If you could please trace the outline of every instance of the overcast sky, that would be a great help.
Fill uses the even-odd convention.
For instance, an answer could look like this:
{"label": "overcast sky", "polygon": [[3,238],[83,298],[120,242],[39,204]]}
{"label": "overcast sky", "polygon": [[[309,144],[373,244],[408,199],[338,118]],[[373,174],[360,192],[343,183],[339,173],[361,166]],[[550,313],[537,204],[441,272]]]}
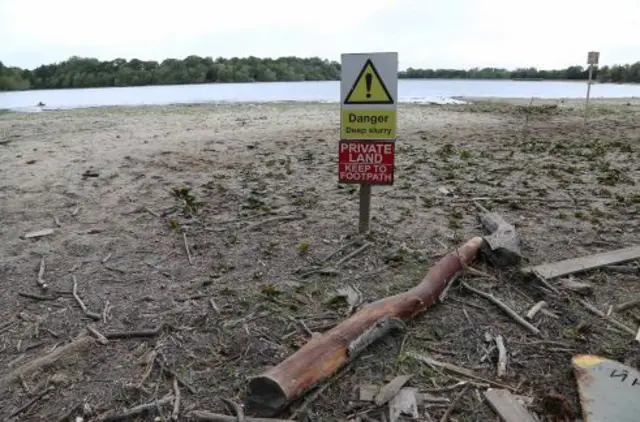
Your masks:
{"label": "overcast sky", "polygon": [[556,68],[585,63],[588,50],[601,51],[601,64],[622,64],[640,60],[640,0],[451,0],[182,0],[178,1],[160,0],[0,0],[0,60],[9,65],[31,68],[44,64],[63,60],[73,55],[95,57],[106,61],[119,57],[161,60],[168,57],[181,58],[191,54],[216,57],[246,56],[275,57],[288,55],[315,56],[337,60],[342,52],[395,51],[399,53],[400,67],[461,68],[492,66],[512,68],[528,66]]}

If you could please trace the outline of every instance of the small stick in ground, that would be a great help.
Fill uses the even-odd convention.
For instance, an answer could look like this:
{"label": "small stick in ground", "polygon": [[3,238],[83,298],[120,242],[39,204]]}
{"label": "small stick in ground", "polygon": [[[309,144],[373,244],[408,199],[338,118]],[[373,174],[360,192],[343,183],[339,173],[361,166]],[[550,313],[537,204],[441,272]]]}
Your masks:
{"label": "small stick in ground", "polygon": [[156,405],[162,406],[172,402],[174,399],[174,395],[168,395],[160,399],[149,403],[148,403],[137,406],[118,414],[104,415],[98,418],[98,420],[103,422],[112,421],[119,421],[127,419],[145,412],[156,408]]}
{"label": "small stick in ground", "polygon": [[62,225],[57,216],[54,215],[53,217],[54,223],[55,223],[57,227],[62,227]]}
{"label": "small stick in ground", "polygon": [[105,256],[106,257],[102,259],[101,263],[103,264],[105,263],[111,258],[112,254],[113,253],[109,253],[109,254]]}
{"label": "small stick in ground", "polygon": [[76,216],[79,212],[81,208],[82,207],[76,207],[74,211],[72,212],[71,216]]}
{"label": "small stick in ground", "polygon": [[210,297],[209,302],[213,310],[219,315],[221,314],[220,310],[212,297],[211,299]]}
{"label": "small stick in ground", "polygon": [[234,411],[236,419],[237,422],[245,422],[245,418],[243,408],[233,401],[223,397],[221,399],[228,407]]}
{"label": "small stick in ground", "polygon": [[447,422],[453,411],[456,407],[464,395],[465,395],[469,388],[469,385],[465,385],[464,387],[454,399],[447,409],[446,410],[442,417],[441,416],[440,422]]}
{"label": "small stick in ground", "polygon": [[192,265],[193,265],[193,261],[188,244],[186,233],[183,233],[183,238],[184,244],[188,259],[189,264]]}
{"label": "small stick in ground", "polygon": [[76,301],[81,308],[85,315],[97,321],[101,320],[102,319],[101,315],[99,315],[88,310],[88,309],[77,293],[77,280],[75,276],[75,275],[72,276],[73,282],[72,295],[73,295]]}
{"label": "small stick in ground", "polygon": [[161,217],[160,214],[159,214],[147,207],[145,207],[145,211],[146,211],[150,214],[157,218],[159,218]]}
{"label": "small stick in ground", "polygon": [[347,255],[341,259],[335,264],[335,268],[338,268],[347,261],[358,255],[371,246],[371,243],[367,242],[364,244],[359,248],[353,252]]}
{"label": "small stick in ground", "polygon": [[441,362],[419,353],[409,351],[406,354],[407,356],[432,366],[440,367],[452,372],[496,386],[514,391],[517,390],[512,387],[480,376],[468,369],[445,362]]}
{"label": "small stick in ground", "polygon": [[438,299],[440,302],[444,302],[448,293],[450,289],[457,280],[459,277],[463,272],[463,270],[460,270],[454,274],[450,279],[447,284],[445,288],[440,295]]}
{"label": "small stick in ground", "polygon": [[160,324],[159,326],[153,329],[145,330],[116,332],[106,333],[105,336],[108,339],[126,339],[133,338],[150,337],[154,337],[158,335],[164,329],[164,324]]}
{"label": "small stick in ground", "polygon": [[544,301],[540,301],[537,303],[527,312],[526,317],[529,320],[533,320],[533,319],[538,312],[545,306],[546,306],[546,302]]}
{"label": "small stick in ground", "polygon": [[586,301],[580,298],[579,302],[589,311],[607,321],[611,324],[620,329],[629,333],[633,336],[636,336],[636,331],[630,328],[616,320],[611,317],[608,317],[602,312]]}
{"label": "small stick in ground", "polygon": [[171,419],[175,421],[177,421],[179,416],[180,410],[180,406],[181,396],[178,384],[178,380],[174,376],[173,381],[173,388],[175,397],[173,410],[172,412]]}
{"label": "small stick in ground", "polygon": [[196,394],[196,390],[172,370],[168,366],[166,358],[162,353],[158,353],[158,357],[161,362],[161,367],[164,372],[171,377],[177,380],[179,384],[186,388],[192,394]]}
{"label": "small stick in ground", "polygon": [[640,305],[640,298],[635,298],[635,299],[625,302],[615,306],[614,308],[615,312],[620,312],[632,307]]}
{"label": "small stick in ground", "polygon": [[[190,416],[197,421],[208,422],[237,422],[238,418],[234,416],[212,413],[204,411],[196,410],[191,412]],[[243,422],[295,422],[289,419],[285,420],[281,419],[261,418],[245,417]]]}
{"label": "small stick in ground", "polygon": [[108,344],[109,340],[95,328],[89,324],[88,326],[87,324],[87,329],[90,333],[94,335],[99,343],[104,345]]}
{"label": "small stick in ground", "polygon": [[40,262],[40,266],[37,280],[38,286],[39,284],[41,288],[46,289],[49,287],[43,278],[45,270],[45,261],[43,257]]}
{"label": "small stick in ground", "polygon": [[463,282],[461,284],[467,289],[472,292],[488,300],[505,312],[509,316],[521,325],[527,329],[534,334],[541,335],[540,330],[525,320],[514,311],[505,304],[496,298],[492,295],[481,291],[474,288]]}
{"label": "small stick in ground", "polygon": [[44,296],[36,294],[25,292],[18,292],[18,295],[27,298],[39,301],[44,301],[53,300],[56,298],[52,297]]}
{"label": "small stick in ground", "polygon": [[321,261],[321,264],[329,261],[343,251],[353,245],[359,243],[359,239],[349,242],[342,246],[338,249],[333,252]]}
{"label": "small stick in ground", "polygon": [[495,338],[496,345],[499,353],[497,368],[497,377],[500,378],[504,377],[506,375],[507,359],[507,353],[503,338],[501,335],[497,335]]}
{"label": "small stick in ground", "polygon": [[111,303],[107,300],[103,309],[102,316],[103,323],[107,323],[109,318],[110,304]]}
{"label": "small stick in ground", "polygon": [[244,229],[245,231],[249,231],[269,223],[279,221],[289,221],[298,220],[306,217],[303,215],[289,215],[287,216],[279,216],[266,219],[262,221],[249,226]]}
{"label": "small stick in ground", "polygon": [[14,411],[9,417],[10,418],[14,417],[24,412],[39,400],[47,394],[55,389],[55,387],[51,386],[47,387],[46,387],[28,402],[19,408]]}

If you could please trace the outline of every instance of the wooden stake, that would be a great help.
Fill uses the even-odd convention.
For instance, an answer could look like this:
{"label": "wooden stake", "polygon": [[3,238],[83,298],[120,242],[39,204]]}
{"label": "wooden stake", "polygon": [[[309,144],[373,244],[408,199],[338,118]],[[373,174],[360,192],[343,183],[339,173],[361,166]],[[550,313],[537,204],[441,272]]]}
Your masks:
{"label": "wooden stake", "polygon": [[371,195],[371,184],[360,184],[359,207],[359,233],[362,234],[369,232],[370,226],[370,217]]}

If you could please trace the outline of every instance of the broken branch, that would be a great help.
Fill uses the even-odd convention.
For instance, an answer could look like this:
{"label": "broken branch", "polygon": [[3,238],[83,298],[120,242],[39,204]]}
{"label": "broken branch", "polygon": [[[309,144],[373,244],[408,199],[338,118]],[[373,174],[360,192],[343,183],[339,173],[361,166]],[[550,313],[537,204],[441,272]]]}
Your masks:
{"label": "broken branch", "polygon": [[[283,409],[291,402],[303,394],[314,385],[327,378],[379,337],[385,334],[385,329],[376,326],[386,327],[386,332],[394,325],[391,321],[412,318],[434,303],[452,275],[475,258],[482,242],[482,237],[474,237],[459,248],[443,257],[428,273],[421,283],[408,291],[378,301],[365,306],[352,316],[326,333],[315,337],[286,360],[257,377],[250,379],[246,402],[247,410],[260,416],[272,416]],[[319,359],[323,359],[323,366],[316,365]]]}
{"label": "broken branch", "polygon": [[420,361],[431,366],[440,367],[454,373],[478,380],[489,384],[514,391],[514,388],[506,385],[483,377],[468,369],[464,368],[445,362],[438,361],[427,356],[414,352],[411,351],[407,352],[407,356]]}
{"label": "broken branch", "polygon": [[501,301],[492,295],[474,288],[470,286],[466,283],[462,281],[461,285],[470,291],[488,300],[502,310],[509,316],[521,325],[527,329],[534,334],[541,335],[541,333],[539,329],[532,325]]}
{"label": "broken branch", "polygon": [[125,420],[134,416],[136,416],[153,409],[156,409],[156,406],[161,406],[170,403],[174,400],[174,396],[168,395],[158,400],[137,406],[118,414],[107,415],[103,415],[97,419],[102,422],[112,421],[116,421]]}
{"label": "broken branch", "polygon": [[78,304],[81,308],[84,314],[89,317],[97,321],[101,320],[101,315],[92,312],[88,310],[88,309],[77,293],[77,280],[75,276],[75,275],[72,276],[73,282],[72,294]]}
{"label": "broken branch", "polygon": [[634,336],[636,335],[636,331],[607,315],[586,301],[580,298],[579,302],[588,310],[592,313],[598,316],[607,321],[616,327]]}
{"label": "broken branch", "polygon": [[506,375],[507,357],[507,353],[503,338],[500,334],[495,337],[496,346],[498,350],[499,354],[498,362],[497,367],[497,377],[502,378]]}
{"label": "broken branch", "polygon": [[160,324],[159,326],[153,329],[146,330],[130,331],[126,331],[106,333],[104,336],[108,339],[123,339],[143,337],[153,337],[158,335],[164,328],[164,324]]}
{"label": "broken branch", "polygon": [[459,392],[446,410],[442,417],[441,416],[440,422],[446,422],[448,421],[451,414],[458,404],[464,395],[465,395],[469,388],[469,385],[465,385],[463,389]]}
{"label": "broken branch", "polygon": [[192,265],[193,265],[193,261],[188,244],[186,233],[183,233],[183,237],[184,245],[188,259],[189,264]]}
{"label": "broken branch", "polygon": [[538,312],[546,305],[546,301],[540,301],[537,303],[527,312],[526,317],[529,320],[533,320],[533,319]]}
{"label": "broken branch", "polygon": [[42,258],[40,264],[40,266],[37,281],[41,288],[46,289],[49,287],[43,278],[45,270],[45,262],[44,258]]}
{"label": "broken branch", "polygon": [[179,416],[181,396],[177,378],[173,378],[173,386],[175,398],[174,403],[174,405],[171,417],[172,420],[177,421]]}
{"label": "broken branch", "polygon": [[635,299],[622,303],[614,307],[614,311],[616,312],[620,312],[632,307],[639,305],[640,305],[640,298],[635,298]]}

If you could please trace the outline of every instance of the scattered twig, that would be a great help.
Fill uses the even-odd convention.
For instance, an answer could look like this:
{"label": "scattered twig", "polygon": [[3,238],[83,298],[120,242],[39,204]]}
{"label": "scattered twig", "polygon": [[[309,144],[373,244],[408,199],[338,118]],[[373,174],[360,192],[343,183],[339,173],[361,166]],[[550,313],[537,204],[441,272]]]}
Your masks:
{"label": "scattered twig", "polygon": [[148,212],[150,214],[157,218],[159,218],[161,217],[160,214],[159,214],[147,207],[145,207],[144,210]]}
{"label": "scattered twig", "polygon": [[43,229],[37,231],[26,233],[24,236],[25,240],[26,239],[38,238],[51,235],[55,234],[53,229]]}
{"label": "scattered twig", "polygon": [[43,278],[45,270],[45,262],[44,257],[43,257],[40,262],[40,266],[38,274],[37,282],[40,286],[41,288],[46,289],[49,287]]}
{"label": "scattered twig", "polygon": [[106,257],[102,259],[101,263],[103,264],[105,263],[111,258],[112,254],[113,253],[109,253],[109,254],[105,256]]}
{"label": "scattered twig", "polygon": [[62,225],[57,216],[54,215],[53,217],[54,223],[55,223],[57,227],[62,227]]}
{"label": "scattered twig", "polygon": [[76,301],[81,308],[85,315],[97,321],[101,320],[102,316],[98,314],[92,312],[88,310],[88,309],[77,293],[77,280],[75,276],[75,275],[72,276],[73,282],[72,295],[73,295]]}
{"label": "scattered twig", "polygon": [[188,244],[186,233],[183,232],[183,237],[184,245],[188,259],[189,264],[192,265],[193,265],[193,261]]}
{"label": "scattered twig", "polygon": [[54,297],[44,296],[36,294],[25,292],[18,292],[18,295],[27,298],[39,301],[45,301],[52,300],[56,299]]}
{"label": "scattered twig", "polygon": [[353,252],[347,255],[341,259],[335,264],[335,268],[338,268],[347,261],[351,259],[361,253],[372,245],[371,243],[367,242],[366,242],[359,248]]}
{"label": "scattered twig", "polygon": [[502,336],[498,334],[495,338],[496,345],[499,353],[497,368],[497,377],[502,378],[506,375],[507,359],[507,353],[506,348],[504,344],[504,340]]}
{"label": "scattered twig", "polygon": [[580,298],[579,302],[589,311],[607,321],[611,324],[620,329],[629,333],[633,336],[636,336],[636,331],[616,320],[611,317],[608,317],[602,312],[586,301]]}
{"label": "scattered twig", "polygon": [[162,406],[172,402],[174,400],[174,396],[169,394],[159,400],[136,406],[118,414],[104,415],[98,418],[98,421],[106,422],[109,421],[118,421],[125,420],[132,417],[153,409],[158,405]]}
{"label": "scattered twig", "polygon": [[87,329],[90,333],[94,335],[99,343],[104,345],[108,344],[109,340],[95,328],[89,324],[88,326],[87,324]]}
{"label": "scattered twig", "polygon": [[546,305],[546,301],[540,301],[537,303],[527,312],[526,317],[529,320],[533,320],[533,319],[538,312]]}
{"label": "scattered twig", "polygon": [[374,400],[376,406],[381,406],[385,404],[395,396],[400,390],[414,375],[400,375],[382,387],[375,397]]}
{"label": "scattered twig", "polygon": [[9,419],[10,418],[14,417],[22,413],[28,409],[39,400],[47,394],[56,388],[52,386],[48,386],[50,387],[46,387],[30,400],[25,404],[17,409],[9,415]]}
{"label": "scattered twig", "polygon": [[76,216],[79,212],[81,208],[81,206],[80,208],[79,206],[75,208],[71,215],[72,216]]}
{"label": "scattered twig", "polygon": [[640,342],[640,326],[636,335],[635,340],[638,342]]}
{"label": "scattered twig", "polygon": [[512,387],[480,376],[468,369],[464,368],[445,362],[438,361],[429,357],[416,352],[408,351],[406,355],[429,365],[443,368],[452,372],[496,386],[514,391],[517,390]]}
{"label": "scattered twig", "polygon": [[107,323],[109,318],[110,306],[110,302],[107,300],[103,309],[102,316],[103,323]]}
{"label": "scattered twig", "polygon": [[211,298],[210,297],[209,302],[213,310],[219,315],[221,314],[221,312],[214,300],[215,299]]}
{"label": "scattered twig", "polygon": [[334,257],[341,253],[343,251],[351,246],[360,242],[360,238],[352,241],[345,244],[330,254],[325,258],[321,261],[321,264],[329,261]]}
{"label": "scattered twig", "polygon": [[481,291],[474,288],[470,286],[464,282],[460,284],[470,291],[488,300],[502,310],[513,319],[531,332],[537,335],[541,335],[540,330],[525,320],[514,311],[505,304],[496,298],[492,295]]}
{"label": "scattered twig", "polygon": [[166,359],[162,353],[158,353],[159,358],[162,363],[161,367],[164,372],[171,377],[177,380],[179,384],[188,390],[192,394],[196,394],[197,392],[193,387],[181,378],[181,377],[168,367],[168,364]]}
{"label": "scattered twig", "polygon": [[154,337],[158,335],[164,329],[164,324],[160,324],[159,326],[153,329],[146,330],[130,331],[122,331],[107,333],[104,336],[108,339],[124,339],[144,337]]}
{"label": "scattered twig", "polygon": [[456,407],[464,395],[465,395],[469,388],[469,385],[465,385],[463,389],[459,392],[446,410],[442,417],[441,416],[440,422],[447,422],[453,411]]}
{"label": "scattered twig", "polygon": [[289,221],[298,220],[306,217],[303,215],[287,215],[283,216],[278,216],[266,219],[244,228],[245,231],[249,231],[257,228],[261,226],[272,222],[283,221]]}
{"label": "scattered twig", "polygon": [[[197,421],[210,422],[236,422],[238,421],[237,417],[233,416],[226,415],[207,412],[206,411],[194,410],[189,415]],[[261,418],[245,417],[243,422],[295,422],[289,419],[285,420],[281,419]]]}
{"label": "scattered twig", "polygon": [[620,312],[632,307],[634,307],[640,305],[640,297],[620,304],[615,306],[614,309],[615,312]]}
{"label": "scattered twig", "polygon": [[245,416],[242,407],[233,401],[223,397],[221,397],[221,400],[231,409],[233,409],[236,419],[237,422],[245,422]]}
{"label": "scattered twig", "polygon": [[446,286],[440,295],[438,299],[440,302],[444,302],[448,293],[450,289],[460,276],[463,272],[463,270],[460,270],[454,274],[448,281]]}
{"label": "scattered twig", "polygon": [[181,395],[179,387],[177,378],[173,378],[173,388],[175,397],[173,409],[171,417],[172,420],[177,421],[179,416],[180,411],[180,407]]}

